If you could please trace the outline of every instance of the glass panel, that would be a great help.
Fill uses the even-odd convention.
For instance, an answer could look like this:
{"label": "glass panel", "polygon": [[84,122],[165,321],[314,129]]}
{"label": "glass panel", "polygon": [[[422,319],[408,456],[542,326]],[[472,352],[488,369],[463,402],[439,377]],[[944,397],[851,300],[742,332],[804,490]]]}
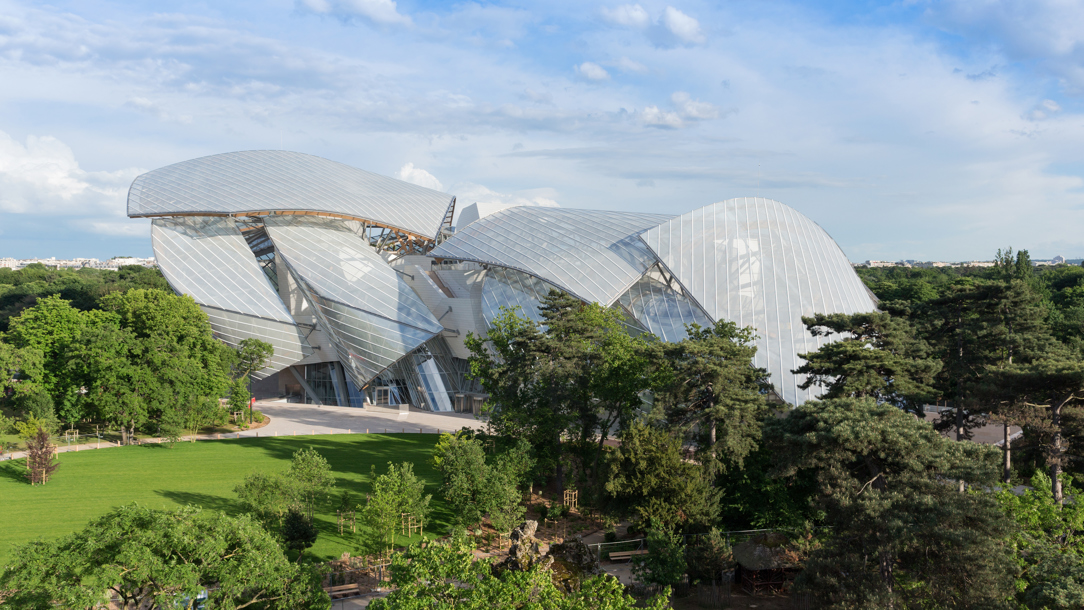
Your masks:
{"label": "glass panel", "polygon": [[546,281],[587,302],[598,302],[608,307],[657,260],[636,236],[672,217],[663,215],[535,207],[514,207],[493,214],[471,224],[431,252],[434,257],[471,261],[515,269]]}
{"label": "glass panel", "polygon": [[818,349],[826,340],[809,335],[800,318],[815,313],[852,313],[875,310],[875,305],[840,248],[821,227],[788,206],[772,200],[740,197],[695,210],[642,233],[640,238],[688,291],[687,296],[704,307],[705,313],[713,319],[726,319],[758,330],[756,365],[767,367],[777,392],[787,401],[797,405],[815,396],[813,392],[797,389],[803,378],[789,373],[803,361],[796,355]]}

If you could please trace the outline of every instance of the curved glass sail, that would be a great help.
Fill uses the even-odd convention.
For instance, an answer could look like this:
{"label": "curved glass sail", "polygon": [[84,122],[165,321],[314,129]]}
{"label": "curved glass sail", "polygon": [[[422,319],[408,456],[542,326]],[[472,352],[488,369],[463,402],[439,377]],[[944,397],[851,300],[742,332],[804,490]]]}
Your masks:
{"label": "curved glass sail", "polygon": [[514,269],[539,278],[583,300],[609,306],[647,271],[657,260],[636,235],[672,217],[663,215],[523,206],[505,209],[474,222],[432,251],[429,256],[483,263]]}
{"label": "curved glass sail", "polygon": [[738,198],[717,203],[690,212],[643,233],[640,237],[710,316],[755,328],[758,334],[756,364],[767,368],[778,394],[794,405],[814,397],[813,390],[802,390],[797,387],[804,379],[789,372],[804,363],[797,355],[817,350],[826,339],[808,334],[800,318],[818,313],[851,313],[874,311],[876,307],[841,249],[823,229],[793,209],[776,201],[758,198]]}
{"label": "curved glass sail", "polygon": [[453,199],[450,195],[311,155],[285,151],[260,150],[225,153],[186,161],[151,171],[136,178],[129,189],[128,212],[129,217],[287,211],[294,212],[312,212],[366,219],[429,238],[436,236],[445,220]]}
{"label": "curved glass sail", "polygon": [[686,325],[696,323],[702,328],[712,327],[712,321],[696,304],[685,295],[682,287],[661,268],[655,266],[625,293],[617,302],[628,314],[653,334],[664,341],[677,342],[687,337]]}
{"label": "curved glass sail", "polygon": [[276,260],[287,267],[313,306],[322,327],[328,332],[343,362],[359,387],[364,387],[383,370],[440,332],[443,328],[416,294],[369,245],[340,222],[331,219],[297,216],[273,216],[264,219],[264,226],[276,249]]}
{"label": "curved glass sail", "polygon": [[303,334],[272,287],[241,233],[231,219],[210,217],[182,217],[154,220],[152,224],[152,243],[159,266],[171,287],[179,294],[190,295],[208,315],[214,335],[235,348],[245,338],[256,338],[271,344],[275,350],[266,368],[252,375],[258,380],[313,353]]}

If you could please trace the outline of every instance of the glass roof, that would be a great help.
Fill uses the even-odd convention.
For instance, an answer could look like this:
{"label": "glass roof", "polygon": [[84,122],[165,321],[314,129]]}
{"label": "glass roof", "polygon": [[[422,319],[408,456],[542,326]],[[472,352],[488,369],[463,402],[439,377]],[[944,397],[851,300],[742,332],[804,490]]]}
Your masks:
{"label": "glass roof", "polygon": [[804,379],[789,372],[804,363],[797,354],[815,351],[827,341],[808,334],[800,318],[818,313],[852,313],[874,311],[876,307],[840,247],[822,228],[795,210],[777,201],[759,198],[739,198],[720,202],[692,211],[641,234],[642,239],[713,319],[724,319],[755,328],[758,334],[756,364],[768,368],[774,387],[786,401],[797,404],[814,397],[813,389],[804,392],[797,387]]}
{"label": "glass roof", "polygon": [[673,217],[665,215],[524,206],[499,211],[469,225],[432,251],[429,256],[471,261],[516,269],[544,280],[587,302],[598,302],[609,307],[657,261],[636,235]]}
{"label": "glass roof", "polygon": [[686,325],[696,323],[702,328],[710,327],[712,322],[693,301],[685,297],[681,285],[671,286],[672,279],[656,265],[619,298],[618,304],[646,329],[659,338],[668,342],[678,342],[687,337]]}
{"label": "glass roof", "polygon": [[285,151],[242,151],[202,157],[157,169],[137,177],[130,188],[128,198],[128,215],[132,217],[189,214],[234,214],[247,212],[276,211],[320,212],[361,218],[393,227],[428,238],[435,238],[453,199],[450,195],[311,155]]}

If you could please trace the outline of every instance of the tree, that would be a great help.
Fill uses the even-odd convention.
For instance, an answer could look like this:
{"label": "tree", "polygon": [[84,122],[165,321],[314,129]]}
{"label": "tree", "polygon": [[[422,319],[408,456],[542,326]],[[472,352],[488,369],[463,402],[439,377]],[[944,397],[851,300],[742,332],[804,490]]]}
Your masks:
{"label": "tree", "polygon": [[634,558],[632,570],[638,582],[669,586],[675,586],[679,584],[688,569],[688,564],[686,558],[686,548],[684,544],[683,537],[664,527],[653,527],[648,532],[647,541],[648,555]]}
{"label": "tree", "polygon": [[668,606],[669,589],[642,605],[625,592],[624,588],[616,578],[606,575],[585,579],[577,590],[565,594],[554,585],[552,572],[538,564],[525,571],[506,570],[495,576],[489,559],[476,561],[464,536],[460,535],[447,542],[430,542],[424,545],[413,545],[408,550],[393,557],[391,567],[393,590],[387,597],[373,600],[370,605],[371,610],[541,610],[629,610],[635,608],[662,610]]}
{"label": "tree", "polygon": [[39,427],[35,435],[27,441],[27,462],[28,470],[26,475],[32,485],[46,483],[53,472],[57,469],[58,465],[53,463],[55,446],[51,444],[49,435],[43,428]]}
{"label": "tree", "polygon": [[331,468],[326,459],[310,447],[301,449],[294,453],[290,467],[286,474],[296,491],[296,497],[299,505],[311,519],[317,504],[328,497],[334,485],[334,479]]}
{"label": "tree", "polygon": [[442,494],[452,507],[456,522],[462,526],[471,526],[479,522],[488,514],[491,522],[498,531],[507,533],[520,522],[525,511],[519,486],[525,482],[527,474],[533,467],[528,445],[522,439],[509,450],[495,457],[492,463],[487,463],[481,442],[461,430],[455,434],[442,434],[434,453],[434,463],[443,476]]}
{"label": "tree", "polygon": [[41,382],[44,372],[44,356],[40,349],[30,347],[22,348],[0,341],[0,397],[11,398],[17,403],[21,397],[44,392]]}
{"label": "tree", "polygon": [[394,544],[396,532],[400,527],[403,514],[412,514],[420,525],[424,526],[429,510],[431,495],[424,495],[424,482],[416,478],[413,472],[413,465],[405,462],[398,466],[389,462],[387,474],[378,475],[374,465],[371,470],[371,491],[365,504],[361,508],[360,515],[365,526],[363,530],[362,546],[368,552],[382,554],[391,548]]}
{"label": "tree", "polygon": [[235,518],[190,507],[172,511],[147,509],[134,504],[120,507],[91,522],[82,530],[55,541],[34,541],[18,549],[0,576],[0,589],[8,593],[0,607],[24,610],[105,607],[110,593],[119,596],[122,609],[157,607],[192,607],[198,594],[206,593],[205,608],[326,609],[331,601],[320,586],[320,576],[309,567],[291,564],[273,538],[246,516]]}
{"label": "tree", "polygon": [[[811,589],[821,604],[852,608],[934,607],[978,608],[1004,605],[1012,596],[1015,567],[1003,534],[1013,528],[991,494],[985,491],[995,483],[997,475],[996,449],[944,439],[930,425],[888,404],[878,404],[870,399],[831,399],[807,402],[779,420],[769,420],[765,433],[779,460],[777,475],[789,476],[801,471],[812,471],[818,482],[817,504],[823,509],[833,534],[826,544],[812,553],[797,584]],[[949,482],[955,480],[974,485],[975,491],[960,494]]]}
{"label": "tree", "polygon": [[756,448],[760,433],[760,419],[767,410],[766,393],[768,386],[766,370],[752,366],[752,360],[756,352],[754,331],[750,328],[739,329],[733,322],[720,320],[711,328],[703,329],[694,324],[689,327],[687,339],[664,347],[664,355],[673,371],[671,380],[663,394],[667,424],[684,433],[694,426],[700,433],[694,437],[704,461],[714,469],[731,462],[741,467],[745,457]]}
{"label": "tree", "polygon": [[929,349],[925,342],[917,338],[911,325],[905,320],[884,312],[851,314],[820,314],[802,319],[811,335],[836,339],[811,353],[798,355],[807,361],[792,373],[808,377],[799,387],[804,390],[816,385],[825,389],[822,398],[871,398],[890,403],[921,416],[923,407],[937,398],[938,394],[931,385],[942,364],[929,356]]}
{"label": "tree", "polygon": [[686,460],[680,439],[663,430],[637,422],[620,435],[620,444],[613,453],[608,480],[605,485],[607,499],[614,508],[620,511],[630,511],[637,515],[644,524],[654,523],[655,527],[671,528],[690,526],[707,526],[713,523],[719,511],[719,492],[711,487],[705,468]]}
{"label": "tree", "polygon": [[1053,496],[1059,504],[1064,500],[1062,474],[1068,460],[1063,436],[1062,417],[1066,408],[1084,403],[1084,363],[1070,353],[1061,353],[1027,364],[1013,364],[1001,369],[990,370],[989,375],[995,378],[991,383],[1015,404],[1022,404],[1035,409],[1038,414],[1032,421],[1036,422],[1031,429],[1046,439],[1045,449]]}
{"label": "tree", "polygon": [[291,507],[284,516],[281,531],[283,541],[287,549],[297,551],[299,563],[305,550],[315,544],[318,534],[312,518],[296,507]]}
{"label": "tree", "polygon": [[254,338],[246,338],[239,343],[236,349],[236,358],[233,367],[236,378],[249,378],[251,374],[264,368],[274,353],[273,345]]}
{"label": "tree", "polygon": [[267,474],[259,472],[251,472],[234,490],[246,512],[250,514],[269,531],[275,533],[279,531],[282,519],[290,509],[300,505],[296,488],[292,480],[279,474]]}
{"label": "tree", "polygon": [[466,344],[471,351],[471,377],[479,381],[490,395],[486,404],[490,432],[497,436],[526,439],[533,449],[538,468],[552,473],[559,491],[564,489],[566,440],[576,440],[578,447],[585,450],[584,463],[597,478],[603,446],[615,425],[624,428],[634,419],[643,403],[641,393],[654,387],[658,377],[652,353],[652,339],[629,337],[620,313],[597,304],[586,304],[565,293],[552,290],[539,305],[540,324],[519,316],[516,309],[506,310],[493,321],[485,338],[469,334]]}

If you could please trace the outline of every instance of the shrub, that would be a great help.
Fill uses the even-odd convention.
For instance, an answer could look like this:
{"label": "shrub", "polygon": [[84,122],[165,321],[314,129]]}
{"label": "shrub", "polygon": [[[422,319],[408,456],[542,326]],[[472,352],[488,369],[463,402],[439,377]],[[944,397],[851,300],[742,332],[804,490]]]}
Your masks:
{"label": "shrub", "polygon": [[687,569],[687,562],[682,537],[662,527],[658,527],[649,531],[647,540],[648,548],[648,555],[634,557],[632,570],[637,579],[642,583],[665,585],[676,585],[680,583]]}
{"label": "shrub", "polygon": [[709,580],[719,577],[720,573],[733,568],[734,564],[732,550],[726,540],[716,528],[712,528],[708,533],[700,537],[695,544],[687,548],[688,570],[690,579]]}

